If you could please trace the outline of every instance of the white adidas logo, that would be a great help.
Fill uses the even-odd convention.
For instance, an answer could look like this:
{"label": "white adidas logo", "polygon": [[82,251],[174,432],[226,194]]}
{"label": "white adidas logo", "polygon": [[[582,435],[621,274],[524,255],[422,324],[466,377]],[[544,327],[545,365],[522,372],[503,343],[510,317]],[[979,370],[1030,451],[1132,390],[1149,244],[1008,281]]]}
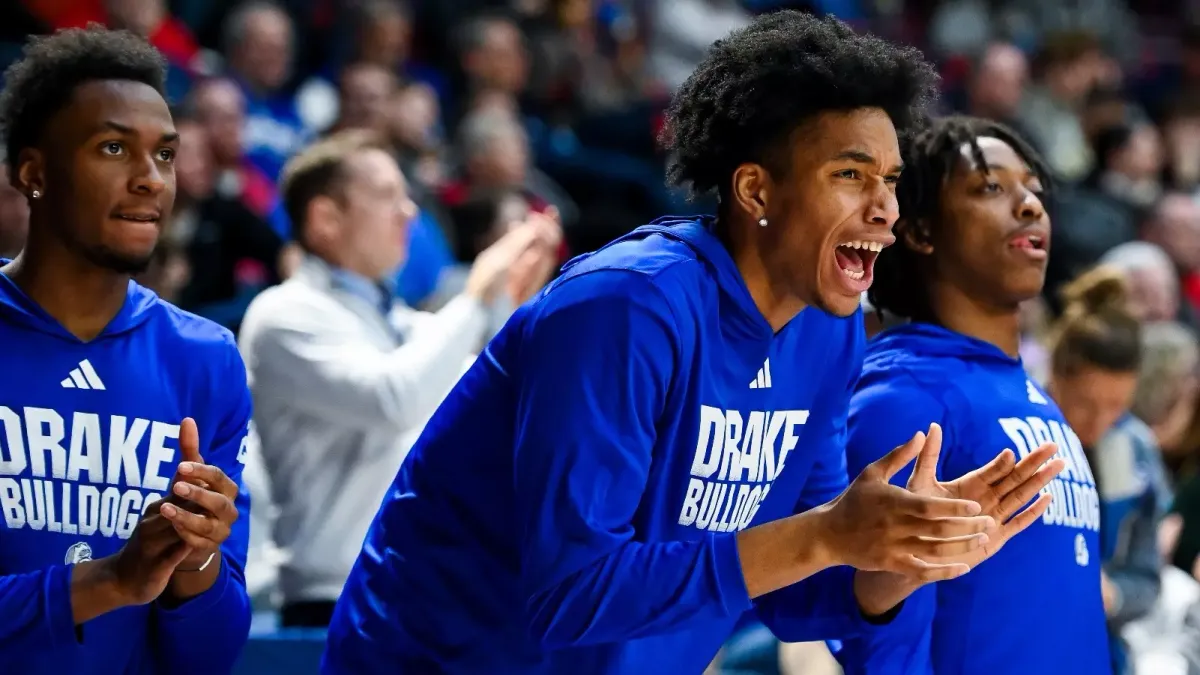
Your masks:
{"label": "white adidas logo", "polygon": [[771,378],[769,358],[767,358],[754,379],[750,384],[750,389],[762,389],[771,388]]}
{"label": "white adidas logo", "polygon": [[61,381],[62,388],[70,388],[98,390],[105,390],[105,386],[93,367],[87,359],[83,359],[79,364],[77,368],[71,370],[69,376]]}
{"label": "white adidas logo", "polygon": [[1031,380],[1027,380],[1027,388],[1028,400],[1033,403],[1044,405],[1048,404],[1047,400],[1037,388]]}

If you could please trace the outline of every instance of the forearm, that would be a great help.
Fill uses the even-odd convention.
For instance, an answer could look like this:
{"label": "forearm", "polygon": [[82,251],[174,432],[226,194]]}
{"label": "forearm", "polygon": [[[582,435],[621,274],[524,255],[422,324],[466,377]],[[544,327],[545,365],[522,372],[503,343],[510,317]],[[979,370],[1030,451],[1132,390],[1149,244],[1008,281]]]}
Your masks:
{"label": "forearm", "polygon": [[172,575],[166,591],[160,601],[169,606],[177,605],[210,589],[220,574],[222,562],[222,555],[218,551],[209,563],[203,570],[187,571],[178,569]]}
{"label": "forearm", "polygon": [[821,532],[821,522],[828,507],[820,507],[806,512],[744,530],[737,535],[738,551],[747,590],[752,599],[798,582],[837,564],[831,551],[825,545]]}
{"label": "forearm", "polygon": [[126,596],[120,592],[115,575],[112,570],[110,560],[106,558],[78,563],[72,567],[70,584],[71,606],[74,625],[80,625],[97,617],[130,605]]}
{"label": "forearm", "polygon": [[875,572],[856,570],[854,582],[854,595],[861,612],[868,617],[882,617],[894,609],[919,588],[922,584],[901,575],[888,572]]}

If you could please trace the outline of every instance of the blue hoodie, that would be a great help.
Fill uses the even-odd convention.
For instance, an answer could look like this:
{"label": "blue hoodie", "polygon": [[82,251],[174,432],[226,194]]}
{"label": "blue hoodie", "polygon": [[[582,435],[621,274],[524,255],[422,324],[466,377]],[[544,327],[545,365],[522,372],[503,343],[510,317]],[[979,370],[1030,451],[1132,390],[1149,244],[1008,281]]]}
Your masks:
{"label": "blue hoodie", "polygon": [[[896,675],[1106,675],[1111,673],[1106,625],[1100,588],[1100,505],[1093,475],[1079,441],[1052,400],[1026,374],[1020,361],[1007,356],[994,345],[928,324],[912,323],[884,331],[870,343],[859,385],[851,403],[847,452],[850,472],[857,471],[936,421],[945,429],[938,471],[941,480],[955,479],[987,463],[1007,447],[1023,457],[1046,441],[1056,442],[1067,467],[1047,489],[1055,498],[1046,514],[992,557],[961,578],[925,587],[909,598],[902,619],[888,631],[845,642],[837,655],[847,674]],[[908,480],[908,469],[894,479],[899,485]]]}
{"label": "blue hoodie", "polygon": [[249,502],[244,490],[235,504],[242,515],[223,547],[220,573],[211,589],[171,609],[155,603],[112,611],[75,628],[69,589],[73,563],[109,556],[124,547],[145,507],[165,495],[178,463],[179,422],[189,415],[197,421],[203,457],[239,483],[251,409],[244,367],[228,330],[175,308],[131,281],[124,307],[99,336],[86,344],[75,338],[0,273],[0,367],[8,384],[0,389],[0,595],[0,672],[20,673],[220,675],[229,672],[248,634],[250,615],[243,573],[247,547]]}
{"label": "blue hoodie", "polygon": [[323,668],[325,674],[442,673],[695,675],[703,670],[744,613],[751,609],[784,640],[815,640],[875,630],[862,619],[852,593],[852,569],[834,568],[752,602],[747,595],[736,546],[736,531],[825,503],[845,489],[844,420],[864,346],[862,314],[843,320],[809,307],[776,335],[753,302],[731,257],[709,230],[709,221],[662,219],[592,254],[574,259],[543,295],[519,310],[448,396],[405,461],[383,502],[334,613]]}

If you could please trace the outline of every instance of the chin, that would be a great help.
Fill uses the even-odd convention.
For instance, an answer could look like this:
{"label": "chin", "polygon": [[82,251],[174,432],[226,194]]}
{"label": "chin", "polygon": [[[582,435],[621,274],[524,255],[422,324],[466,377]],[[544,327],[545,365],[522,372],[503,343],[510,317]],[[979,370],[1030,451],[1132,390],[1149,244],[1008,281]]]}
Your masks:
{"label": "chin", "polygon": [[100,246],[84,250],[84,254],[88,261],[97,266],[120,274],[137,275],[146,271],[154,260],[155,249],[145,250],[124,250]]}
{"label": "chin", "polygon": [[843,294],[838,294],[818,293],[813,306],[832,315],[842,318],[851,316],[861,307],[861,298],[858,296],[847,296]]}

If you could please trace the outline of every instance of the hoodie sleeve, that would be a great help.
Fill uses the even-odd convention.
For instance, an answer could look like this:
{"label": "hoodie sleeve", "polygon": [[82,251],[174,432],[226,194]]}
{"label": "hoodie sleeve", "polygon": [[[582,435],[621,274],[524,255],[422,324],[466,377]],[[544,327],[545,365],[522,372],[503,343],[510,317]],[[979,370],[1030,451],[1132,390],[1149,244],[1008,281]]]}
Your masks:
{"label": "hoodie sleeve", "polygon": [[[927,430],[931,423],[938,422],[944,427],[943,450],[952,447],[954,429],[948,422],[944,405],[934,398],[907,374],[898,369],[890,369],[886,378],[874,377],[854,394],[850,402],[846,451],[849,471],[855,476],[868,465],[909,440],[916,432]],[[930,644],[936,601],[936,586],[929,585],[916,590],[905,602],[904,609],[886,629],[866,632],[842,644],[836,655],[846,674],[930,672]],[[898,485],[905,485],[911,472],[911,464],[899,472],[891,482]]]}
{"label": "hoodie sleeve", "polygon": [[613,643],[674,631],[696,620],[737,617],[751,607],[733,533],[710,533],[697,540],[649,543],[634,541],[633,517],[643,501],[654,446],[658,437],[672,379],[689,356],[681,353],[679,331],[664,292],[640,274],[617,270],[591,272],[558,285],[530,312],[516,364],[515,482],[518,514],[523,535],[520,566],[531,636],[547,649]]}
{"label": "hoodie sleeve", "polygon": [[24,661],[27,654],[65,649],[77,649],[81,647],[74,622],[71,601],[71,565],[56,565],[40,570],[20,574],[0,575],[0,615],[5,618],[0,624],[0,662],[17,663]]}
{"label": "hoodie sleeve", "polygon": [[[829,569],[755,600],[756,613],[766,626],[783,642],[799,642],[847,638],[877,629],[875,624],[867,621],[860,610],[853,591],[854,568],[842,566]],[[802,443],[815,457],[813,467],[805,483],[795,509],[795,513],[801,513],[831,501],[848,487],[849,478],[845,448],[847,415],[851,395],[859,379],[864,349],[863,329],[860,320],[851,332],[851,337],[841,355],[830,360],[836,370],[834,375],[826,378],[832,383],[822,391],[809,419],[812,427],[806,429]]]}
{"label": "hoodie sleeve", "polygon": [[214,397],[218,408],[211,417],[218,426],[202,449],[204,461],[220,468],[240,487],[235,502],[239,515],[221,549],[221,568],[212,586],[204,592],[172,608],[156,603],[152,615],[157,641],[157,655],[166,672],[181,675],[210,675],[230,672],[248,637],[251,614],[244,572],[248,547],[250,498],[242,479],[251,415],[251,402],[244,366],[230,335],[227,353],[228,361]]}

